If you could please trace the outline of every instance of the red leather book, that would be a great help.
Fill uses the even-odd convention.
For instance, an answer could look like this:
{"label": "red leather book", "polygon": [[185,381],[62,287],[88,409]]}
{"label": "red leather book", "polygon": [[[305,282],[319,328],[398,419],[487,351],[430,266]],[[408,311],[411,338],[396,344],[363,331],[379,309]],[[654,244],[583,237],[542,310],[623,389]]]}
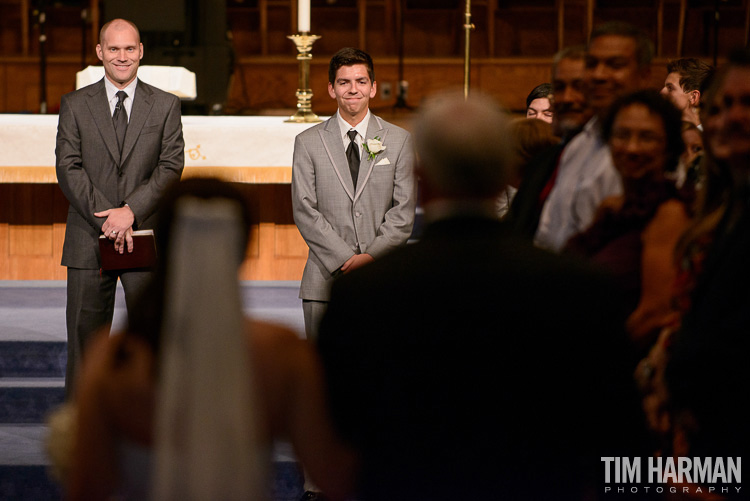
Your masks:
{"label": "red leather book", "polygon": [[125,251],[121,254],[115,250],[114,244],[114,240],[110,240],[103,235],[99,236],[99,245],[101,260],[101,270],[114,270],[138,268],[150,268],[155,264],[156,258],[156,248],[153,230],[140,230],[132,232],[133,244],[133,252],[128,252],[126,247]]}

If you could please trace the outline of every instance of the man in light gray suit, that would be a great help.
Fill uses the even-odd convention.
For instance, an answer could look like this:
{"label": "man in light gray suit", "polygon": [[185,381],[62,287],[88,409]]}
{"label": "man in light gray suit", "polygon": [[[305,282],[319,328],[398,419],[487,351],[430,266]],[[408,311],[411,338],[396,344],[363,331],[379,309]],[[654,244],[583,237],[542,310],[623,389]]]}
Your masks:
{"label": "man in light gray suit", "polygon": [[334,277],[362,266],[406,242],[412,230],[416,201],[416,186],[413,170],[414,156],[411,138],[408,132],[381,119],[369,111],[369,100],[377,94],[371,57],[359,49],[345,48],[334,55],[329,66],[329,95],[338,102],[338,112],[328,120],[299,134],[295,141],[292,181],[292,200],[295,223],[310,249],[301,282],[300,295],[303,306],[307,338],[313,338],[329,298],[330,285]]}
{"label": "man in light gray suit", "polygon": [[62,97],[56,145],[56,169],[59,186],[70,203],[61,263],[68,267],[67,304],[68,358],[66,376],[66,393],[71,396],[74,379],[87,339],[93,332],[112,321],[117,280],[122,281],[127,307],[152,275],[148,269],[101,271],[98,239],[103,233],[120,253],[133,251],[132,231],[153,228],[155,210],[167,187],[179,180],[184,166],[184,146],[179,98],[139,81],[136,77],[143,50],[138,29],[129,21],[117,19],[103,25],[96,51],[105,69],[105,79]]}

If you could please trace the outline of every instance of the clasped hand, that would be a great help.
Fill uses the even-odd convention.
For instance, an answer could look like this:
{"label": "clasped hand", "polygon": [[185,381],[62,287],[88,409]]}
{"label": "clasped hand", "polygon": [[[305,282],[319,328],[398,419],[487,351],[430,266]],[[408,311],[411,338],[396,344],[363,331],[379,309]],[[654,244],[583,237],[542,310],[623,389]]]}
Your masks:
{"label": "clasped hand", "polygon": [[350,272],[355,269],[365,265],[375,260],[371,255],[364,253],[362,254],[355,254],[344,263],[341,267],[341,271],[345,274]]}
{"label": "clasped hand", "polygon": [[126,246],[129,253],[133,251],[132,227],[135,219],[132,210],[127,206],[119,208],[114,208],[99,212],[94,213],[95,217],[107,218],[102,226],[102,233],[109,239],[114,241],[115,250],[121,254],[124,253]]}

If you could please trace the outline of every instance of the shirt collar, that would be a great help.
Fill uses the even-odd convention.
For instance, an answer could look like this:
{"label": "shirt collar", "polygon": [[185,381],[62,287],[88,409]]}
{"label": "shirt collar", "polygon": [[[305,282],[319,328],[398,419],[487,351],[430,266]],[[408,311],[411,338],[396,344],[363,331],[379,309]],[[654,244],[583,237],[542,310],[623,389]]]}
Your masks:
{"label": "shirt collar", "polygon": [[124,90],[127,94],[131,101],[134,97],[137,85],[138,80],[136,77],[129,85],[122,89],[117,88],[105,75],[104,79],[105,87],[108,101],[111,102],[116,98],[116,93],[120,90]]}
{"label": "shirt collar", "polygon": [[353,127],[347,122],[343,119],[340,113],[340,110],[337,111],[337,117],[341,135],[342,139],[346,138],[348,142],[347,132],[353,129],[357,131],[358,135],[363,139],[366,137],[367,129],[370,119],[371,114],[369,108],[365,116],[357,125]]}

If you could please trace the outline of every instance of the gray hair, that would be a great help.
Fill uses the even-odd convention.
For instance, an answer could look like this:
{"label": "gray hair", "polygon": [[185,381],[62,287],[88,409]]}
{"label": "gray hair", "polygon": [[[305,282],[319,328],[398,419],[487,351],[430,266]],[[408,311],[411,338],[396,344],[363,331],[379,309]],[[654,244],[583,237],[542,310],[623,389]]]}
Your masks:
{"label": "gray hair", "polygon": [[451,198],[490,198],[495,196],[505,187],[515,160],[508,127],[509,121],[507,113],[489,96],[473,93],[466,100],[461,92],[451,92],[437,95],[427,99],[415,121],[414,132],[416,148],[420,164],[420,174],[424,181],[440,196]]}

